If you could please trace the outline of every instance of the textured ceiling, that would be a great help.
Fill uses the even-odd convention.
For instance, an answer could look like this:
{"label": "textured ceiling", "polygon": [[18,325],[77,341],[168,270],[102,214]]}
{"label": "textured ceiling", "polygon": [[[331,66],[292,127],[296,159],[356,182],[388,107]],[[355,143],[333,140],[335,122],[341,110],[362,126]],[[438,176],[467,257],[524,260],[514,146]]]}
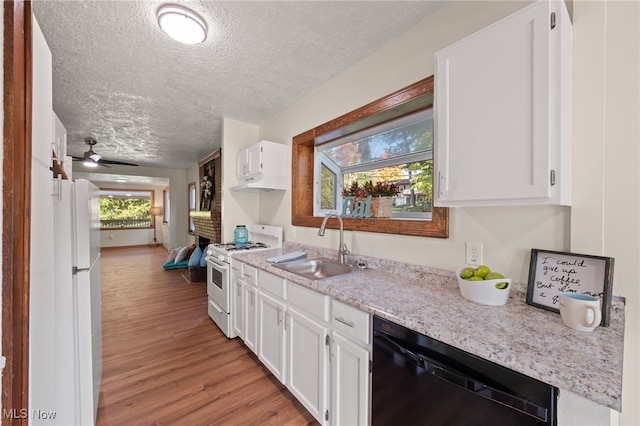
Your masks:
{"label": "textured ceiling", "polygon": [[208,39],[202,44],[191,46],[178,43],[164,35],[157,26],[155,12],[163,2],[155,0],[96,1],[36,0],[33,4],[33,11],[51,49],[53,58],[54,109],[68,131],[68,155],[82,156],[87,147],[83,141],[86,136],[94,136],[99,143],[93,149],[107,159],[138,163],[142,166],[186,169],[221,145],[221,116],[257,124],[277,113],[432,13],[441,3],[432,1],[387,2],[383,1],[198,1],[172,2],[188,5],[205,19],[209,29]]}

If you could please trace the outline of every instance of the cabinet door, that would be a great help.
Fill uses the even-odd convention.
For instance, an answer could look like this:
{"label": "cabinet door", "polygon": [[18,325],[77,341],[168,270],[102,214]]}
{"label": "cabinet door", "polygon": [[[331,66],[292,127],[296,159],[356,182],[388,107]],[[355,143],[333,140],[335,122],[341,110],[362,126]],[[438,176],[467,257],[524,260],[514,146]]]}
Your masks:
{"label": "cabinet door", "polygon": [[289,308],[286,314],[286,325],[288,330],[289,348],[288,353],[287,386],[292,393],[321,424],[326,423],[325,414],[327,407],[328,353],[328,332],[326,327],[314,321],[307,316],[293,308]]}
{"label": "cabinet door", "polygon": [[369,404],[370,374],[369,369],[370,351],[354,343],[340,334],[333,332],[332,337],[331,384],[331,413],[332,425],[369,425]]}
{"label": "cabinet door", "polygon": [[249,166],[248,157],[249,153],[248,149],[244,149],[239,151],[237,155],[237,164],[236,175],[238,179],[242,178],[247,175],[249,170]]}
{"label": "cabinet door", "polygon": [[242,337],[243,333],[243,318],[244,320],[243,310],[244,306],[243,301],[243,287],[244,285],[241,279],[236,278],[232,278],[232,287],[233,291],[232,298],[232,325],[235,336]]}
{"label": "cabinet door", "polygon": [[442,206],[520,204],[567,204],[570,175],[570,71],[571,26],[564,2],[539,1],[468,37],[436,53],[436,80],[434,107],[435,129],[435,204]]}
{"label": "cabinet door", "polygon": [[263,363],[274,375],[279,380],[284,384],[286,377],[285,365],[286,357],[286,337],[284,325],[284,318],[286,310],[286,306],[281,302],[273,298],[262,292],[258,292],[258,333],[259,337],[258,356]]}
{"label": "cabinet door", "polygon": [[253,352],[257,354],[257,305],[257,289],[245,283],[244,288],[244,307],[243,312],[244,316],[243,327],[244,327],[242,337],[246,346]]}
{"label": "cabinet door", "polygon": [[262,170],[262,144],[258,143],[248,148],[247,161],[247,167],[248,167],[246,175],[250,176],[255,174],[259,174]]}

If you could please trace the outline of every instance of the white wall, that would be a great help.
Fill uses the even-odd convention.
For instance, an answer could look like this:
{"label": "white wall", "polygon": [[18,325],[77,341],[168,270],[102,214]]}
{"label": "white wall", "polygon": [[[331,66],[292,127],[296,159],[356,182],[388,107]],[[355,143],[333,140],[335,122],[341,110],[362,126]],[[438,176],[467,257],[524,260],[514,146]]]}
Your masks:
{"label": "white wall", "polygon": [[640,258],[640,145],[640,2],[616,1],[597,2],[583,0],[574,2],[574,116],[573,164],[574,198],[571,221],[571,251],[615,257],[614,292],[627,298],[625,325],[624,364],[622,413],[619,419],[622,425],[636,425],[640,424],[640,303],[637,268]]}
{"label": "white wall", "polygon": [[[537,248],[611,256],[616,258],[614,293],[627,297],[623,407],[619,424],[640,425],[638,361],[640,357],[638,321],[640,300],[636,272],[640,257],[638,219],[640,215],[638,104],[638,29],[640,22],[637,2],[574,0],[573,6],[575,59],[574,64],[574,131],[573,164],[574,170],[573,207],[534,207],[458,208],[450,209],[450,238],[445,240],[347,231],[346,242],[353,252],[444,269],[453,270],[464,263],[464,241],[484,242],[484,262],[523,283],[527,281],[530,249]],[[291,143],[292,137],[434,73],[433,53],[453,42],[524,6],[523,2],[448,2],[439,11],[280,113],[260,125],[260,138]],[[291,226],[291,200],[290,189],[283,198],[267,192],[260,195],[259,218],[261,222],[285,226],[285,239],[330,248],[337,246],[337,232],[333,231],[322,238],[317,236],[317,229]],[[563,410],[578,415],[568,423],[602,418],[604,408],[591,404],[576,404],[572,398],[563,398]]]}
{"label": "white wall", "polygon": [[236,159],[239,151],[259,142],[258,134],[259,128],[255,125],[225,118],[222,124],[222,206],[222,230],[221,241],[233,241],[233,232],[237,224],[246,224],[244,225],[259,223],[259,192],[246,192],[230,191],[231,187],[238,185],[236,174]]}

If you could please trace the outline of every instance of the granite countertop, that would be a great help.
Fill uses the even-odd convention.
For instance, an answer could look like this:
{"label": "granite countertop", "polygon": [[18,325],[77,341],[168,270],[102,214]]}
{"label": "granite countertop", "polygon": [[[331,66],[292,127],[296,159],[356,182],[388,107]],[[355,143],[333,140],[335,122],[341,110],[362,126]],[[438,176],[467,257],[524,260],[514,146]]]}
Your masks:
{"label": "granite countertop", "polygon": [[521,373],[570,392],[607,407],[621,411],[622,370],[624,329],[624,302],[613,301],[610,327],[598,327],[592,332],[581,332],[565,327],[559,314],[525,304],[525,284],[515,285],[505,306],[480,305],[465,299],[460,295],[454,272],[354,255],[354,260],[364,260],[370,268],[345,275],[314,281],[275,267],[265,259],[294,251],[306,251],[309,257],[320,256],[335,258],[337,251],[293,243],[285,243],[284,248],[233,254],[238,260],[329,296]]}

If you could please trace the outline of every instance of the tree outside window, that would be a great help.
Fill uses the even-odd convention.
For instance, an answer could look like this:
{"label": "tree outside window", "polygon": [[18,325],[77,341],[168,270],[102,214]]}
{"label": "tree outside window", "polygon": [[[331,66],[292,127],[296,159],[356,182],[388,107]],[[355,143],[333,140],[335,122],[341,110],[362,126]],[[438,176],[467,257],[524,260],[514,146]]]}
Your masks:
{"label": "tree outside window", "polygon": [[153,203],[153,191],[128,189],[124,190],[108,189],[101,189],[100,202],[100,215],[101,229],[117,229],[148,228],[153,226],[152,220],[149,210]]}

